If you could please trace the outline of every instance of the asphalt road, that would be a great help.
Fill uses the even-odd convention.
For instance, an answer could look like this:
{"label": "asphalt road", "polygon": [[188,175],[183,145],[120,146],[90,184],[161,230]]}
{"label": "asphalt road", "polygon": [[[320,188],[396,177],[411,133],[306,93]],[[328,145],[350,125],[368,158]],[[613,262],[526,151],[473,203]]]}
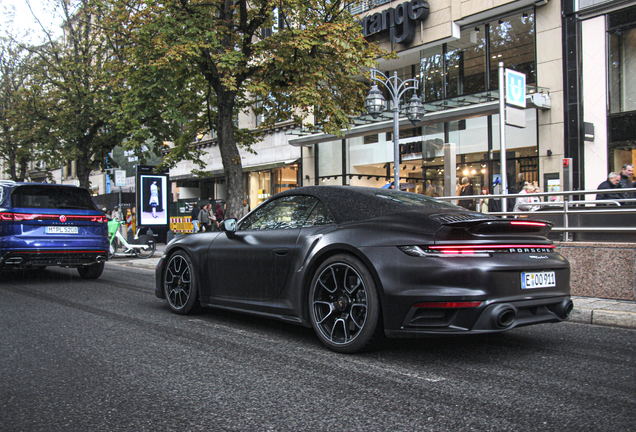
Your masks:
{"label": "asphalt road", "polygon": [[352,356],[331,353],[321,345],[310,329],[214,310],[190,318],[171,314],[164,303],[153,295],[153,271],[108,264],[103,277],[95,281],[82,281],[75,270],[53,269],[37,273],[0,275],[0,431],[521,431],[633,431],[636,420],[636,331],[571,323],[552,324],[519,329],[497,335],[440,339],[392,340],[375,352]]}

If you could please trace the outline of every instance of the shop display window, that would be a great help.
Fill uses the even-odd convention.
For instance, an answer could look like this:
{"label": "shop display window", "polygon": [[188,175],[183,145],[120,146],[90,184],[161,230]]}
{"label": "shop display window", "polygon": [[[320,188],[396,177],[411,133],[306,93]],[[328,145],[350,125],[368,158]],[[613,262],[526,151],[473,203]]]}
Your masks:
{"label": "shop display window", "polygon": [[636,111],[636,74],[633,72],[636,71],[636,23],[633,23],[633,27],[629,28],[619,28],[609,33],[609,86],[610,114],[632,111]]}
{"label": "shop display window", "polygon": [[498,63],[503,61],[505,68],[526,74],[526,85],[536,85],[537,81],[536,74],[536,47],[534,13],[528,11],[493,21],[488,24],[489,36],[490,89],[498,89]]}

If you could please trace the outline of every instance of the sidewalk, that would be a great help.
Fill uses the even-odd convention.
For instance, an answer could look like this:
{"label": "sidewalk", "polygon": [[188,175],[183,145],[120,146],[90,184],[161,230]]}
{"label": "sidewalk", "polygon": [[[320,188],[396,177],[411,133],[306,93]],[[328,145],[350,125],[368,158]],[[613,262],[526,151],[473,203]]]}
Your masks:
{"label": "sidewalk", "polygon": [[[636,329],[636,302],[583,297],[579,297],[573,296],[574,309],[569,319],[570,322]],[[134,257],[116,257],[108,261],[108,263],[122,266],[147,269],[154,271],[167,245],[158,243],[156,251],[152,258],[142,259]]]}
{"label": "sidewalk", "polygon": [[574,304],[574,309],[569,320],[573,322],[600,325],[629,328],[636,329],[636,302],[583,297],[572,297]]}

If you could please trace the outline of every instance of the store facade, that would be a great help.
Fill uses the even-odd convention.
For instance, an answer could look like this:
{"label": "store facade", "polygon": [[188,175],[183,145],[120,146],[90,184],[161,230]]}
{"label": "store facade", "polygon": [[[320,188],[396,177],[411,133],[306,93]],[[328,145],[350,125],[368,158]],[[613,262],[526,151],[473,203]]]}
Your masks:
{"label": "store facade", "polygon": [[[400,120],[400,173],[402,189],[436,196],[452,196],[456,194],[456,186],[466,176],[477,195],[483,185],[490,188],[501,175],[498,103],[499,94],[498,71],[500,61],[506,68],[525,73],[528,93],[543,92],[553,102],[549,109],[530,104],[525,111],[525,128],[506,126],[507,179],[513,193],[520,182],[536,182],[545,188],[548,179],[561,179],[563,148],[563,91],[561,39],[561,2],[545,2],[539,6],[528,0],[479,2],[413,0],[409,2],[377,2],[359,5],[356,10],[365,22],[378,22],[368,39],[398,53],[399,59],[379,62],[378,69],[390,77],[396,72],[401,80],[418,78],[421,98],[427,112],[423,120],[414,128],[409,122]],[[291,145],[306,147],[303,160],[305,167],[313,166],[313,178],[305,179],[305,184],[343,184],[380,187],[392,181],[394,161],[391,112],[387,111],[376,120],[366,115],[357,120],[357,124],[341,138],[320,134],[309,134],[290,139]],[[401,29],[391,31],[391,17],[402,3],[406,14],[402,21],[409,20],[408,8],[429,7],[427,19],[411,21],[412,38],[409,44],[394,42],[403,39]],[[455,156],[454,176],[445,173],[449,166],[444,159],[450,154]],[[381,31],[383,15],[387,17],[386,31]],[[444,151],[447,146],[453,146],[453,152]],[[453,182],[444,181],[453,176]]]}
{"label": "store facade", "polygon": [[[261,140],[254,144],[251,152],[239,147],[244,174],[246,200],[250,210],[273,194],[299,186],[302,174],[301,149],[288,145],[288,138],[293,137],[289,133],[293,126],[293,122],[283,122],[266,132]],[[224,203],[227,195],[226,182],[218,142],[215,137],[205,136],[196,144],[203,152],[202,159],[206,165],[203,170],[190,161],[183,161],[170,170],[173,198],[175,202],[185,201],[189,202],[209,200]],[[242,114],[239,119],[241,126],[255,129],[254,117]]]}
{"label": "store facade", "polygon": [[607,178],[607,173],[613,171],[620,172],[623,164],[636,164],[636,5],[633,1],[615,0],[565,0],[564,5],[564,15],[563,22],[565,50],[570,54],[564,58],[566,102],[565,152],[575,163],[575,187],[582,189],[594,189]]}

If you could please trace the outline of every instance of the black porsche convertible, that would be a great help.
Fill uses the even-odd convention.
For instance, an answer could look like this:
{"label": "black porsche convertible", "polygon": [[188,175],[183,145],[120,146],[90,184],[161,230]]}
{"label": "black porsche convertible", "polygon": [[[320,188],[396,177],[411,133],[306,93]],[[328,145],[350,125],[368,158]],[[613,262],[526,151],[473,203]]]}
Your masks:
{"label": "black porsche convertible", "polygon": [[367,349],[384,336],[403,337],[498,332],[521,326],[566,320],[574,307],[570,298],[570,266],[546,237],[551,227],[549,222],[521,219],[506,219],[471,211],[424,195],[390,190],[344,186],[317,186],[292,189],[273,196],[240,220],[228,219],[222,222],[221,231],[179,237],[169,243],[156,269],[156,296],[167,300],[169,307],[176,313],[189,314],[204,306],[249,313],[312,327],[322,342],[333,351],[352,353]]}

